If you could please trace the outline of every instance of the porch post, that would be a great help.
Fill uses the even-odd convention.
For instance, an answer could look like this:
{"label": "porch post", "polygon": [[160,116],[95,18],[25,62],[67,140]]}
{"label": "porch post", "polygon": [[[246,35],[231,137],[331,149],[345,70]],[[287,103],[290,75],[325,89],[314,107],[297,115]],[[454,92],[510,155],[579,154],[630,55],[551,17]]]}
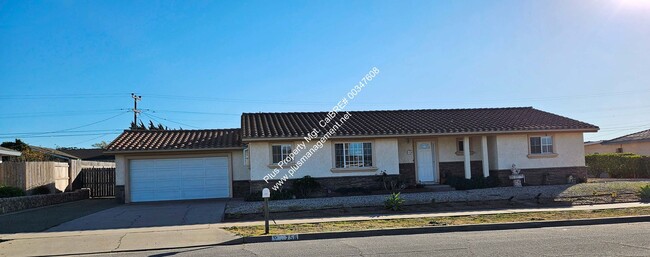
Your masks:
{"label": "porch post", "polygon": [[481,140],[482,150],[482,161],[483,175],[484,177],[488,177],[489,175],[489,168],[488,151],[487,140],[487,136],[482,136]]}
{"label": "porch post", "polygon": [[467,179],[471,179],[471,168],[470,151],[469,136],[465,136],[463,140],[463,146],[464,160],[464,164],[465,178]]}

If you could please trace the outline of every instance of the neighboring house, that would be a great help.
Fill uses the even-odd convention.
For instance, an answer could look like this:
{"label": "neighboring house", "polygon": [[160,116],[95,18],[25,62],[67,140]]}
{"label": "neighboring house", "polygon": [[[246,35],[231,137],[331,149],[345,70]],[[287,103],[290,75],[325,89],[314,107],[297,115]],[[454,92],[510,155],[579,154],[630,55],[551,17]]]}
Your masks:
{"label": "neighboring house", "polygon": [[0,164],[2,161],[2,157],[9,156],[21,156],[21,152],[19,151],[15,151],[15,150],[3,147],[0,147]]}
{"label": "neighboring house", "polygon": [[67,162],[71,160],[76,160],[81,159],[78,157],[55,149],[49,148],[29,145],[29,148],[33,151],[42,153],[48,156],[54,161]]}
{"label": "neighboring house", "polygon": [[110,162],[114,162],[115,156],[106,154],[104,154],[105,149],[60,149],[60,151],[66,153],[70,155],[76,156],[85,161],[95,161]]}
{"label": "neighboring house", "polygon": [[610,153],[633,153],[643,155],[650,155],[650,129],[642,131],[609,140],[590,142],[584,142],[585,154]]}
{"label": "neighboring house", "polygon": [[[276,181],[289,173],[287,165],[280,169],[279,161],[297,152],[291,164],[302,165],[285,184],[291,185],[292,180],[308,175],[313,177],[329,190],[357,187],[376,187],[378,175],[383,172],[392,176],[399,176],[412,186],[418,184],[438,184],[452,176],[465,178],[495,176],[505,185],[509,184],[510,169],[513,164],[522,169],[528,184],[564,184],[571,175],[577,178],[586,178],[583,141],[583,133],[599,131],[596,126],[529,107],[511,108],[374,111],[349,111],[349,120],[340,120],[347,113],[339,113],[327,124],[328,112],[262,113],[243,113],[241,129],[157,131],[125,131],[108,146],[107,154],[116,154],[116,193],[122,190],[126,202],[212,198],[244,197],[250,193],[257,193],[264,187],[272,188]],[[330,137],[317,151],[310,150],[323,137]],[[304,144],[305,140],[316,128],[317,136]],[[276,168],[279,172],[267,182]]]}

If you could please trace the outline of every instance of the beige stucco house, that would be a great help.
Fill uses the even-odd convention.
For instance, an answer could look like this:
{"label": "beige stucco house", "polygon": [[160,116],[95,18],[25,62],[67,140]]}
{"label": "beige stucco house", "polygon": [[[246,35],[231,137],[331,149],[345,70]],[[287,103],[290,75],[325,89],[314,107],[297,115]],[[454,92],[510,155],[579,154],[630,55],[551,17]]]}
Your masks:
{"label": "beige stucco house", "polygon": [[126,131],[109,145],[107,153],[116,154],[116,194],[122,194],[126,202],[212,198],[244,197],[251,193],[257,193],[263,188],[291,187],[292,181],[308,175],[315,178],[325,189],[333,191],[341,188],[376,187],[378,175],[398,176],[411,186],[440,184],[452,176],[467,178],[497,176],[505,186],[510,182],[507,177],[513,164],[523,170],[528,184],[566,184],[568,176],[586,177],[583,141],[583,133],[598,131],[596,126],[532,108],[512,108],[373,111],[338,112],[246,113],[242,115],[241,129],[157,131]]}
{"label": "beige stucco house", "polygon": [[590,142],[584,142],[585,154],[611,153],[634,153],[636,154],[650,156],[650,129],[642,131],[609,140]]}

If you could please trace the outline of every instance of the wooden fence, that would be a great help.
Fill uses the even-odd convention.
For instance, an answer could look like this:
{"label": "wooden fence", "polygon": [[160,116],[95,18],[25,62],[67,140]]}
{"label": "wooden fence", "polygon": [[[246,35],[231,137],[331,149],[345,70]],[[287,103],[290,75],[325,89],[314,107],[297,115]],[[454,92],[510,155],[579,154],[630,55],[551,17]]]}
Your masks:
{"label": "wooden fence", "polygon": [[90,197],[104,197],[115,196],[114,188],[115,186],[115,168],[83,168],[80,173],[81,181],[81,188],[90,188]]}
{"label": "wooden fence", "polygon": [[[0,185],[4,185],[17,187],[26,191],[29,195],[32,189],[44,185],[49,187],[51,191],[68,191],[81,188],[84,186],[80,175],[84,169],[105,169],[112,170],[112,180],[114,184],[115,163],[109,162],[100,162],[72,160],[67,163],[63,162],[4,162],[0,163]],[[107,180],[108,178],[100,180],[102,181]],[[109,194],[107,192],[101,194]]]}
{"label": "wooden fence", "polygon": [[[20,188],[28,192],[33,189],[40,186],[49,186],[51,191],[56,189],[61,191],[65,190],[66,185],[61,188],[57,188],[55,183],[57,179],[61,179],[58,175],[64,176],[63,179],[67,179],[67,163],[45,162],[4,162],[0,164],[0,184],[16,187]],[[59,174],[55,171],[63,169],[65,172]]]}

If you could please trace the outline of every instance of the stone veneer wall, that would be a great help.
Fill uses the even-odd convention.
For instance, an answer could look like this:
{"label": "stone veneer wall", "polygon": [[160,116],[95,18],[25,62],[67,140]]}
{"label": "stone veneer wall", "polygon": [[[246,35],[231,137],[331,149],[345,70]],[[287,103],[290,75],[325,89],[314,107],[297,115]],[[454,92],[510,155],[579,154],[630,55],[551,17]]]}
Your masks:
{"label": "stone veneer wall", "polygon": [[[524,184],[531,185],[549,185],[568,184],[568,177],[571,175],[579,181],[586,181],[587,177],[587,167],[583,166],[578,167],[571,167],[549,168],[525,169],[521,169],[521,170],[525,177]],[[511,170],[491,170],[489,175],[498,176],[502,186],[512,186],[512,181],[508,178],[511,174]]]}
{"label": "stone veneer wall", "polygon": [[[440,180],[441,184],[444,184],[447,178],[451,176],[465,177],[464,166],[464,162],[460,161],[461,162],[440,162],[439,165],[441,181]],[[471,169],[471,173],[472,177],[483,176],[482,161],[470,161]]]}
{"label": "stone veneer wall", "polygon": [[[381,176],[377,175],[370,176],[350,176],[340,177],[318,178],[313,178],[321,184],[322,192],[316,192],[316,195],[326,195],[340,188],[366,188],[372,190],[376,190],[383,189],[383,185],[381,181]],[[271,189],[278,180],[269,180],[268,184],[264,180],[260,181],[250,181],[250,193],[259,193],[264,187]],[[291,188],[293,182],[297,179],[290,179],[283,183],[282,188]],[[399,175],[388,175],[392,177],[396,177]]]}
{"label": "stone veneer wall", "polygon": [[43,195],[37,195],[17,197],[0,198],[0,214],[3,214],[28,209],[63,203],[73,201],[81,200],[89,198],[90,192],[88,189],[82,189],[72,192],[59,193]]}
{"label": "stone veneer wall", "polygon": [[251,185],[250,181],[233,181],[232,184],[232,188],[233,198],[244,198],[248,196],[251,192]]}
{"label": "stone veneer wall", "polygon": [[115,196],[116,201],[119,203],[125,203],[125,192],[124,185],[116,185],[114,190]]}
{"label": "stone veneer wall", "polygon": [[400,178],[406,183],[408,187],[411,187],[416,186],[417,182],[416,180],[415,165],[414,163],[400,163],[399,166],[399,170]]}

